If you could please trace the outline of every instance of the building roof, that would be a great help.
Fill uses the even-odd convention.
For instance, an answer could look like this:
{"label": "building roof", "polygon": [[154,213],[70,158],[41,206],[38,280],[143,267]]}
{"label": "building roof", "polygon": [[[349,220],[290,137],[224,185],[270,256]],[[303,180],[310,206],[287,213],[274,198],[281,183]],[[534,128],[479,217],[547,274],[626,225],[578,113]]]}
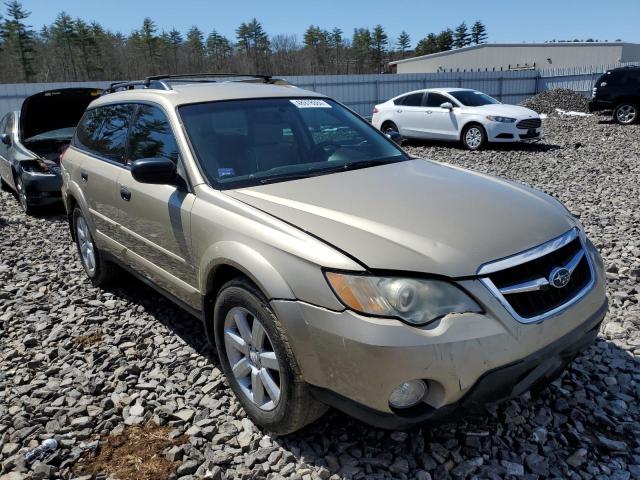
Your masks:
{"label": "building roof", "polygon": [[393,65],[410,62],[418,60],[434,58],[451,55],[472,50],[488,48],[508,48],[515,47],[519,48],[544,47],[590,47],[636,45],[628,42],[550,42],[546,43],[491,43],[475,45],[426,55],[418,56],[400,60],[389,62],[389,65]]}

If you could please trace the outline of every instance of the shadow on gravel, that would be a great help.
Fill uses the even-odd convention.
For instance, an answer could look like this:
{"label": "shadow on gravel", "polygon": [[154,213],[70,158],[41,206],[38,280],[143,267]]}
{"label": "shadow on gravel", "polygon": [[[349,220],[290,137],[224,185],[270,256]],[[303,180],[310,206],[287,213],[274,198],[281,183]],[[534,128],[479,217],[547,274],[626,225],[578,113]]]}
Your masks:
{"label": "shadow on gravel", "polygon": [[[560,145],[542,143],[538,142],[539,143],[493,143],[486,146],[483,150],[496,151],[514,151],[537,152],[546,152],[561,149]],[[456,142],[435,141],[431,141],[411,139],[404,142],[403,145],[417,147],[436,147],[445,148],[453,150],[460,150],[460,152],[469,152]]]}

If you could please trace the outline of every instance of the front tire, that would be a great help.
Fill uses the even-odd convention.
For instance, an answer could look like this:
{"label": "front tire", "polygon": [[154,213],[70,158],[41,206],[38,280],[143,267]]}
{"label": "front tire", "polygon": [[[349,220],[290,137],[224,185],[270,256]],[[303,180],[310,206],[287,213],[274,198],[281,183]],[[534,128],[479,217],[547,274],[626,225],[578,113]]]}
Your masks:
{"label": "front tire", "polygon": [[27,215],[32,215],[34,212],[34,208],[29,201],[26,192],[21,176],[17,175],[15,178],[16,192],[20,205],[23,211]]}
{"label": "front tire", "polygon": [[9,192],[11,190],[9,185],[0,177],[0,190]]}
{"label": "front tire", "polygon": [[81,263],[87,275],[94,286],[102,286],[108,284],[116,275],[116,266],[104,260],[101,254],[96,246],[85,218],[80,208],[76,207],[73,212],[73,219],[74,237],[80,258]]}
{"label": "front tire", "polygon": [[247,414],[255,423],[276,434],[287,434],[298,430],[323,415],[328,408],[312,397],[308,386],[302,378],[297,363],[282,326],[262,294],[252,283],[242,277],[226,283],[219,292],[214,307],[214,326],[216,345],[222,368],[228,383]]}
{"label": "front tire", "polygon": [[633,124],[637,122],[639,117],[639,109],[638,105],[631,103],[622,103],[617,105],[613,113],[613,118],[615,122],[621,125],[629,125]]}
{"label": "front tire", "polygon": [[477,124],[471,124],[464,128],[461,136],[461,140],[464,147],[468,150],[472,151],[476,151],[480,150],[485,147],[487,140],[487,135],[485,129],[481,125]]}

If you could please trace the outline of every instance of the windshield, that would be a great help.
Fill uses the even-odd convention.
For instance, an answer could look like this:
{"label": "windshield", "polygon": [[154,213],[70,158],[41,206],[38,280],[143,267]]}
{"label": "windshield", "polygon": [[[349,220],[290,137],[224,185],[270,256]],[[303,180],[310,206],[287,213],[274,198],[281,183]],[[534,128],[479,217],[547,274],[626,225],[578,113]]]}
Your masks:
{"label": "windshield", "polygon": [[330,99],[270,98],[253,100],[238,100],[187,105],[179,107],[179,112],[194,150],[203,172],[210,182],[220,188],[235,188],[300,178],[406,160],[404,153],[366,122]]}
{"label": "windshield", "polygon": [[67,127],[41,133],[23,141],[25,142],[48,141],[63,141],[70,140],[73,136],[75,131],[75,127]]}
{"label": "windshield", "polygon": [[499,101],[481,92],[477,91],[463,90],[458,91],[453,91],[448,93],[465,106],[469,106],[473,107],[500,103]]}

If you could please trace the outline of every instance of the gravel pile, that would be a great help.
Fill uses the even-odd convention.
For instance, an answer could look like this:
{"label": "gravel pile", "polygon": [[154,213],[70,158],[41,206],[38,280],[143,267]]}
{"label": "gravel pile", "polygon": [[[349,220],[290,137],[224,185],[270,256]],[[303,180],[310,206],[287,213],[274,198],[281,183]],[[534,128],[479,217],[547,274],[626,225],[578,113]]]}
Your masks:
{"label": "gravel pile", "polygon": [[[0,194],[0,479],[72,478],[80,458],[131,426],[162,425],[173,445],[155,453],[173,464],[171,478],[260,479],[428,479],[501,478],[524,479],[552,478],[625,480],[640,477],[640,371],[637,364],[640,351],[640,148],[637,143],[640,127],[625,128],[599,122],[594,117],[582,118],[550,118],[545,121],[545,143],[470,153],[449,145],[407,147],[412,153],[529,183],[559,197],[581,220],[607,262],[611,309],[598,342],[575,360],[569,370],[546,390],[489,408],[489,412],[407,432],[390,432],[374,429],[334,411],[297,434],[279,438],[264,434],[249,421],[227,387],[199,323],[142,284],[125,276],[118,287],[108,290],[92,288],[84,276],[62,215],[25,218],[9,193]],[[27,466],[24,451],[55,435],[60,445],[56,453]]]}
{"label": "gravel pile", "polygon": [[556,109],[567,111],[588,113],[588,100],[582,95],[574,91],[567,89],[552,89],[533,96],[520,103],[520,105],[531,109],[539,113],[551,114],[556,113]]}

